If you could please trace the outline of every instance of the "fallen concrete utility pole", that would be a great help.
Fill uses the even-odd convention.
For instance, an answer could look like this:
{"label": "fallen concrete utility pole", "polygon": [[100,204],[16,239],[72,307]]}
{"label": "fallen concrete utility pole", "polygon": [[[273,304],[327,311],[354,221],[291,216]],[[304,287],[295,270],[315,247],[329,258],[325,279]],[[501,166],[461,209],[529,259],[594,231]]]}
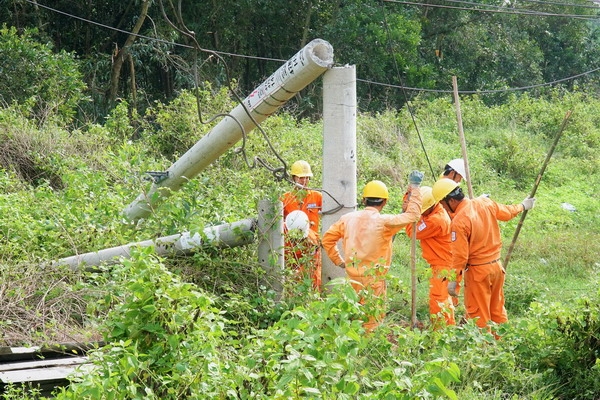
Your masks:
{"label": "fallen concrete utility pole", "polygon": [[258,124],[275,112],[289,100],[333,65],[333,48],[326,40],[315,39],[282,65],[277,71],[268,78],[226,117],[219,122],[212,130],[201,139],[167,170],[163,179],[154,183],[147,193],[142,193],[124,211],[125,216],[130,220],[136,221],[147,216],[151,211],[154,205],[177,190],[207,167],[228,149],[232,147]]}
{"label": "fallen concrete utility pole", "polygon": [[196,233],[192,235],[188,232],[181,233],[164,237],[101,250],[60,259],[51,265],[57,266],[62,265],[69,266],[73,271],[83,267],[91,267],[118,262],[118,258],[130,258],[131,248],[155,246],[157,255],[183,255],[192,253],[200,248],[209,246],[218,247],[233,247],[248,244],[254,242],[257,223],[256,219],[245,219],[234,223],[208,227],[203,230],[203,234]]}

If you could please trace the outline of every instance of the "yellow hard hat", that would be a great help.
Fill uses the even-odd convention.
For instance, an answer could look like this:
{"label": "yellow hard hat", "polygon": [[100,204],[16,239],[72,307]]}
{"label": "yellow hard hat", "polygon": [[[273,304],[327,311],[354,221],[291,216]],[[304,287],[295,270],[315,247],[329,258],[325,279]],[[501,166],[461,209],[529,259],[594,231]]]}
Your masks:
{"label": "yellow hard hat", "polygon": [[432,193],[435,201],[438,202],[445,198],[449,194],[457,188],[460,184],[449,178],[442,178],[435,182],[432,188]]}
{"label": "yellow hard hat", "polygon": [[310,165],[306,161],[302,160],[298,160],[291,165],[291,175],[293,176],[304,177],[313,177],[313,176]]}
{"label": "yellow hard hat", "polygon": [[365,186],[363,190],[363,198],[374,198],[389,199],[389,193],[386,185],[382,182],[378,180],[369,181]]}
{"label": "yellow hard hat", "polygon": [[422,186],[420,187],[421,199],[422,197],[421,213],[425,212],[427,210],[433,206],[435,205],[436,201],[434,198],[432,191],[432,188],[428,186]]}

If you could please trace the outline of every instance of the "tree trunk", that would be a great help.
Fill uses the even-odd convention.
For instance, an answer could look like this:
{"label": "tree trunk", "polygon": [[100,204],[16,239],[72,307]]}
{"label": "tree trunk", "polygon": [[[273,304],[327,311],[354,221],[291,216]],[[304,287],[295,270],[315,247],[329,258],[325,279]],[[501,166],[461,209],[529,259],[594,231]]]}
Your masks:
{"label": "tree trunk", "polygon": [[130,67],[131,81],[130,80],[133,104],[134,108],[136,105],[136,94],[137,96],[136,83],[135,67],[132,55],[128,55],[128,58]]}
{"label": "tree trunk", "polygon": [[308,34],[310,29],[310,25],[312,10],[313,8],[312,1],[309,1],[308,5],[306,8],[306,14],[304,24],[300,46],[300,48],[303,48],[308,42]]}
{"label": "tree trunk", "polygon": [[113,59],[113,63],[111,75],[109,92],[108,97],[109,103],[114,103],[117,97],[122,66],[129,54],[129,50],[136,38],[146,18],[148,10],[150,4],[150,0],[143,0],[140,14],[135,26],[132,30],[123,47],[117,50]]}

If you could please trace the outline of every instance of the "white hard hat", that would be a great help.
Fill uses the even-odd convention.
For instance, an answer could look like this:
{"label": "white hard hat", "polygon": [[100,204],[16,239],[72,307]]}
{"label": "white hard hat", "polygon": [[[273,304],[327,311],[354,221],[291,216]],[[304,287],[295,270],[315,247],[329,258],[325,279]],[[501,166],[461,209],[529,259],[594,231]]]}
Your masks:
{"label": "white hard hat", "polygon": [[460,158],[456,159],[454,159],[448,162],[447,167],[449,167],[458,173],[464,179],[466,179],[466,175],[465,168],[464,159]]}
{"label": "white hard hat", "polygon": [[296,229],[301,230],[303,237],[307,237],[309,232],[310,224],[309,219],[306,213],[300,210],[294,210],[287,215],[285,219],[285,224],[289,232],[290,231]]}

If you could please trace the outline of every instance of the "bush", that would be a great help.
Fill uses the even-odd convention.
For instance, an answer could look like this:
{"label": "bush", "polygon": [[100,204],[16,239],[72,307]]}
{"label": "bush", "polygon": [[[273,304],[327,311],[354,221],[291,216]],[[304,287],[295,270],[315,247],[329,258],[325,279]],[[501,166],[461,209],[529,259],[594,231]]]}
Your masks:
{"label": "bush", "polygon": [[2,59],[2,68],[0,68],[0,90],[2,102],[9,105],[15,103],[28,110],[39,123],[54,119],[69,124],[73,119],[78,103],[84,99],[83,93],[85,86],[76,61],[73,55],[63,51],[54,54],[50,45],[37,42],[34,38],[36,30],[26,30],[22,35],[18,35],[15,27],[7,28],[5,24],[0,30],[0,59]]}
{"label": "bush", "polygon": [[556,393],[562,397],[576,400],[595,399],[600,390],[600,308],[599,304],[600,291],[591,296],[583,298],[570,305],[555,303],[534,303],[525,318],[513,324],[513,329],[509,330],[505,342],[505,351],[513,352],[520,361],[520,365],[533,373],[540,374],[545,382],[553,387]]}
{"label": "bush", "polygon": [[232,366],[229,346],[224,340],[224,321],[219,311],[212,306],[213,301],[207,294],[197,291],[192,284],[182,282],[165,268],[152,254],[153,248],[146,248],[132,254],[132,258],[113,270],[111,280],[105,283],[112,288],[97,304],[110,309],[102,324],[106,346],[93,353],[91,358],[95,366],[94,374],[74,375],[72,385],[58,394],[57,399],[112,399],[133,398],[156,399],[177,399],[193,397],[201,394],[207,398],[221,398],[228,392],[231,385],[226,373]]}
{"label": "bush", "polygon": [[506,275],[506,280],[504,290],[506,300],[505,305],[509,316],[518,315],[522,315],[529,309],[530,305],[533,301],[538,299],[543,290],[539,283],[528,276],[520,274],[513,274],[511,273]]}

